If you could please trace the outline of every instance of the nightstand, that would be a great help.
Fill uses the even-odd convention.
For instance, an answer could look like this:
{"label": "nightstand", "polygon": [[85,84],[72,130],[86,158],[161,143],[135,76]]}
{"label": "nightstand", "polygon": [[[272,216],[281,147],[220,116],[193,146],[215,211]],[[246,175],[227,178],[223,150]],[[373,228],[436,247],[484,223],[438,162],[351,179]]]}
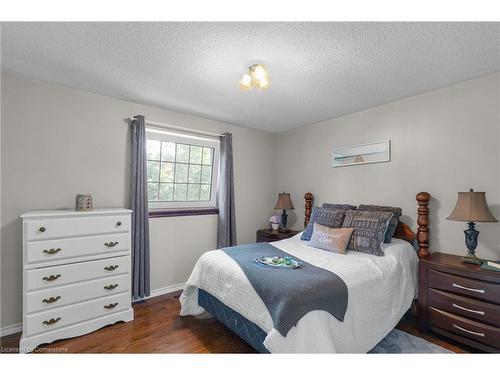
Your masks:
{"label": "nightstand", "polygon": [[419,267],[419,291],[418,310],[419,326],[422,331],[430,330],[457,341],[478,349],[489,352],[500,352],[500,272],[482,270],[478,265],[461,263],[459,256],[441,253],[434,253],[429,256],[420,260]]}
{"label": "nightstand", "polygon": [[257,230],[256,235],[256,241],[259,242],[273,242],[292,237],[299,233],[299,231],[294,230],[290,230],[287,232],[283,232],[275,231],[269,228],[270,229],[261,229]]}

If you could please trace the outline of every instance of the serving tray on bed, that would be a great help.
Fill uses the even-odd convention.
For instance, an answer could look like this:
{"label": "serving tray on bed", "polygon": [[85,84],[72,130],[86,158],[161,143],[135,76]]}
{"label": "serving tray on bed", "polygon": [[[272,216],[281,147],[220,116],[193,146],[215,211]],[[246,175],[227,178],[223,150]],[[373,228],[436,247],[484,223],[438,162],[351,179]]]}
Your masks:
{"label": "serving tray on bed", "polygon": [[301,267],[302,263],[290,257],[279,257],[266,257],[256,258],[255,261],[258,265],[274,268],[296,269]]}

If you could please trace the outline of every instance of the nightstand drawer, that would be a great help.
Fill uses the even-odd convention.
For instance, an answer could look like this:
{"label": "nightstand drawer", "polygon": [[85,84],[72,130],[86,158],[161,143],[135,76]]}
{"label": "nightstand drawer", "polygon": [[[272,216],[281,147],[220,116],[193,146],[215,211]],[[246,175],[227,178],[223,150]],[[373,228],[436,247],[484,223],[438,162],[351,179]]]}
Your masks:
{"label": "nightstand drawer", "polygon": [[500,302],[500,284],[491,283],[474,279],[466,278],[430,269],[428,272],[428,287],[443,290],[484,300],[496,303]]}
{"label": "nightstand drawer", "polygon": [[460,336],[466,337],[475,341],[483,343],[492,347],[500,349],[500,328],[498,328],[468,319],[434,308],[430,307],[429,306],[428,311],[429,322],[434,326],[453,333]]}
{"label": "nightstand drawer", "polygon": [[448,312],[500,327],[500,305],[495,305],[490,303],[477,300],[442,291],[434,289],[428,289],[428,305]]}
{"label": "nightstand drawer", "polygon": [[258,234],[257,237],[257,242],[271,242],[278,241],[281,239],[277,238],[269,237]]}
{"label": "nightstand drawer", "polygon": [[299,233],[299,231],[293,230],[289,230],[286,232],[276,231],[269,229],[261,229],[256,231],[256,242],[274,242],[293,237]]}

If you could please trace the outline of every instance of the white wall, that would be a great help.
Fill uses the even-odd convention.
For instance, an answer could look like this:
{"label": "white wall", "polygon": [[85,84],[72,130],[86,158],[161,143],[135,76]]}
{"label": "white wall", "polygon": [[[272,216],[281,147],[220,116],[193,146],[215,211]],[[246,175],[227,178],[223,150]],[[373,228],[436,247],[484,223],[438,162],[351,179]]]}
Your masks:
{"label": "white wall", "polygon": [[[349,115],[278,134],[276,138],[276,191],[287,190],[296,198],[309,190],[316,196],[316,203],[331,202],[359,204],[364,203],[395,205],[403,208],[404,220],[415,229],[416,209],[415,194],[420,191],[427,191],[433,196],[430,206],[431,233],[429,250],[465,254],[464,235],[465,224],[446,220],[454,206],[458,191],[466,191],[470,188],[485,192],[492,211],[496,217],[500,219],[500,72]],[[334,146],[345,146],[390,138],[392,145],[392,160],[388,163],[332,168],[331,152]],[[481,223],[477,226],[480,233],[478,251],[481,258],[500,259],[500,223]],[[303,209],[298,209],[290,219],[296,228],[300,228],[303,220]]]}
{"label": "white wall", "polygon": [[[234,156],[234,169],[238,243],[254,242],[256,229],[266,225],[275,198],[274,183],[274,138],[272,134],[193,116],[141,105],[47,83],[28,80],[9,74],[2,74],[2,156],[2,178],[1,321],[2,327],[21,322],[22,264],[20,214],[29,210],[73,207],[75,193],[91,193],[96,207],[128,207],[129,185],[129,138],[126,117],[138,113],[157,121],[215,132],[229,131],[233,134]],[[151,219],[151,289],[158,289],[186,282],[197,258],[204,252],[216,248],[217,215],[161,218]]]}

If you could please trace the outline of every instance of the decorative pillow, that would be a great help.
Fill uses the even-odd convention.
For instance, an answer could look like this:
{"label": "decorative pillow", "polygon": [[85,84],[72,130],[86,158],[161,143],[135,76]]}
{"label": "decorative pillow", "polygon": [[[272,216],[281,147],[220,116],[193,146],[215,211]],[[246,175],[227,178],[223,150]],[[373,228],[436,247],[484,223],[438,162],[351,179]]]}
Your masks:
{"label": "decorative pillow", "polygon": [[348,244],[347,249],[375,255],[379,256],[383,256],[384,254],[380,246],[384,240],[388,224],[392,216],[392,213],[383,211],[349,210],[346,214],[343,222],[342,227],[347,228],[354,228],[353,233]]}
{"label": "decorative pillow", "polygon": [[348,211],[346,210],[356,210],[357,208],[356,206],[348,204],[337,204],[329,203],[325,203],[321,206],[324,208],[337,209]]}
{"label": "decorative pillow", "polygon": [[305,240],[309,241],[311,237],[313,230],[313,226],[315,222],[321,225],[332,228],[338,228],[342,227],[342,223],[344,219],[345,213],[347,211],[317,207],[313,207],[311,215],[310,220],[301,237],[301,240]]}
{"label": "decorative pillow", "polygon": [[359,205],[358,209],[368,211],[380,211],[391,212],[393,215],[389,223],[387,231],[384,239],[384,243],[391,243],[392,237],[393,237],[401,215],[402,215],[402,209],[398,207],[385,206],[373,205]]}
{"label": "decorative pillow", "polygon": [[309,246],[317,248],[342,254],[346,254],[346,248],[353,231],[353,228],[331,228],[321,225],[317,223],[314,223],[312,236],[309,242]]}

